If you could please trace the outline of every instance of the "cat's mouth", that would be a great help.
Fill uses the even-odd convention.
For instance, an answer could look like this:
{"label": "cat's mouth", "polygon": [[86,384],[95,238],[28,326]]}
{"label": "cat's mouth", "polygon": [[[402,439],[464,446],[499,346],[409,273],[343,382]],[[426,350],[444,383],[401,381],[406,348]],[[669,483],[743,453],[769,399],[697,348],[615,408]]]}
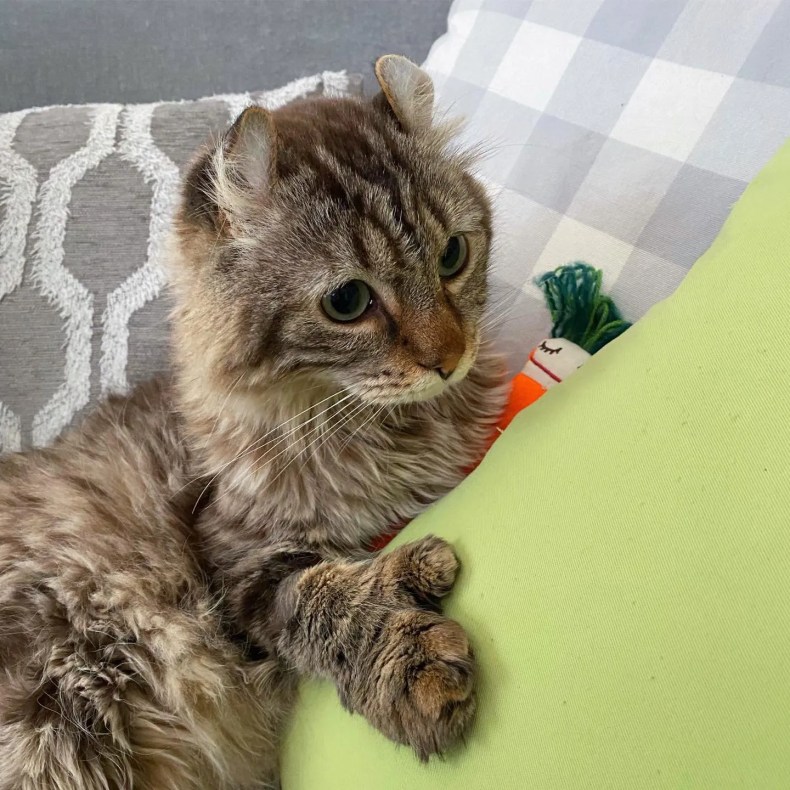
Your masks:
{"label": "cat's mouth", "polygon": [[356,394],[363,400],[378,405],[399,405],[429,401],[441,396],[451,388],[464,380],[475,362],[479,348],[479,341],[476,340],[467,350],[450,376],[444,378],[434,371],[419,372],[408,384],[390,384],[377,377],[359,387]]}

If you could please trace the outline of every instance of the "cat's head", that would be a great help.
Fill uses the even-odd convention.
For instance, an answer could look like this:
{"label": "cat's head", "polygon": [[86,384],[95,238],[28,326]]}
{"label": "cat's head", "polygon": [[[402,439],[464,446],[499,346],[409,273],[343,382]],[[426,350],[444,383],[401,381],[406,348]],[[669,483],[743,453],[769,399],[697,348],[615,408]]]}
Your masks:
{"label": "cat's head", "polygon": [[176,343],[180,364],[250,390],[282,380],[307,378],[326,381],[372,403],[400,403],[435,397],[464,377],[474,362],[480,342],[480,322],[487,298],[487,267],[491,237],[490,209],[483,189],[469,173],[469,159],[451,147],[449,127],[433,124],[433,85],[428,75],[404,58],[389,55],[376,62],[376,73],[382,92],[372,101],[349,99],[308,100],[271,112],[255,107],[245,111],[221,140],[202,154],[187,177],[176,237]]}

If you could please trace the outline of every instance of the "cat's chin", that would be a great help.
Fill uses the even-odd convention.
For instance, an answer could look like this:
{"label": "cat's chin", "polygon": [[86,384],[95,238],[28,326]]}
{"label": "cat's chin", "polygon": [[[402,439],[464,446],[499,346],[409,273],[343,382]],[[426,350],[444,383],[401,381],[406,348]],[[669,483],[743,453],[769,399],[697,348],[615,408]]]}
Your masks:
{"label": "cat's chin", "polygon": [[404,390],[400,391],[396,390],[385,394],[380,393],[372,394],[360,394],[361,399],[373,405],[396,406],[431,401],[448,392],[457,381],[437,381],[418,389]]}
{"label": "cat's chin", "polygon": [[376,404],[387,405],[404,405],[414,403],[425,402],[433,400],[446,392],[449,388],[449,384],[442,382],[436,384],[420,390],[414,391],[395,392],[387,396],[378,396],[370,401]]}

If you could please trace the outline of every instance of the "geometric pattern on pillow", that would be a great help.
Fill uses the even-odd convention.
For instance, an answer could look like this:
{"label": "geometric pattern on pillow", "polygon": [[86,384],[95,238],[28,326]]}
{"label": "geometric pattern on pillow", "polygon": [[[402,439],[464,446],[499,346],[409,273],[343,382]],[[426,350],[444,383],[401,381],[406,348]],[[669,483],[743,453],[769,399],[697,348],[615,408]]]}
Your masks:
{"label": "geometric pattern on pillow", "polygon": [[224,130],[245,106],[255,103],[272,108],[309,95],[360,95],[361,78],[327,71],[268,92],[210,97],[194,101],[136,105],[111,104],[38,108],[0,115],[0,452],[48,444],[104,394],[126,390],[132,384],[167,368],[167,304],[164,294],[163,248],[184,168],[197,147],[210,135]]}

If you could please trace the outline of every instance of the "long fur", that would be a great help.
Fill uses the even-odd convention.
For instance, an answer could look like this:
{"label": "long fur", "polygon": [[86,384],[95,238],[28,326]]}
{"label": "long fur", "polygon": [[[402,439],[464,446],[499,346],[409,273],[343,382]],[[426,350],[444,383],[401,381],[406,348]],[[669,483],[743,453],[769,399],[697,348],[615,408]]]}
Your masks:
{"label": "long fur", "polygon": [[[453,487],[482,452],[504,398],[500,366],[481,335],[491,223],[487,199],[444,129],[402,123],[426,116],[409,108],[409,101],[426,101],[426,79],[407,76],[374,101],[316,99],[239,121],[223,139],[199,154],[187,179],[172,246],[174,374],[107,403],[52,447],[0,460],[0,789],[5,790],[185,790],[271,787],[277,782],[277,745],[299,673],[325,676],[334,682],[344,704],[423,757],[443,749],[463,731],[474,709],[472,652],[460,628],[438,614],[438,601],[451,587],[458,564],[447,544],[432,539],[375,559],[364,552],[371,539],[419,512]],[[321,296],[354,277],[370,283],[378,299],[364,319],[351,325],[333,323],[321,311]],[[470,261],[457,279],[441,282],[435,268],[450,235],[463,232],[469,243]],[[435,372],[449,343],[464,348],[455,371],[446,383]]]}

